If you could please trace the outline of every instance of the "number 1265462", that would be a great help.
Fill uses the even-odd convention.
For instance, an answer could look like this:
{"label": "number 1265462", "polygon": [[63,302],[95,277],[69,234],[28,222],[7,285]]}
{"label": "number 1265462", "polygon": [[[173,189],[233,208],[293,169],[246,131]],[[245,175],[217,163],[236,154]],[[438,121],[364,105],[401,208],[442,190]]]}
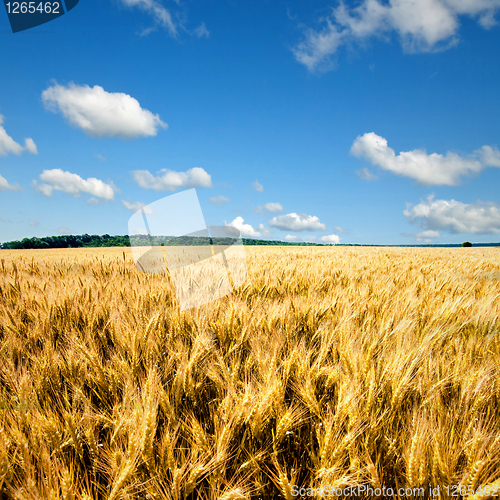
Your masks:
{"label": "number 1265462", "polygon": [[54,14],[58,14],[62,13],[60,10],[61,6],[60,2],[36,2],[33,1],[29,2],[9,2],[5,4],[7,9],[8,14],[33,14],[37,13]]}

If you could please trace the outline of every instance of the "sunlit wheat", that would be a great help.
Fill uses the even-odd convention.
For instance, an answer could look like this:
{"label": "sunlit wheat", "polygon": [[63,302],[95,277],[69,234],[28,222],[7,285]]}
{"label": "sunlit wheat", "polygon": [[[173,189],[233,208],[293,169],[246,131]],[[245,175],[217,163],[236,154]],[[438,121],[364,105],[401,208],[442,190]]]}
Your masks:
{"label": "sunlit wheat", "polygon": [[180,312],[175,291],[167,275],[139,273],[130,256],[115,248],[0,251],[0,499],[150,499],[169,500],[292,499],[294,486],[309,488],[367,485],[375,488],[440,487],[441,499],[452,484],[473,489],[476,500],[489,498],[488,491],[499,491],[500,468],[500,249],[450,248],[247,247],[249,279],[230,295],[201,307]]}

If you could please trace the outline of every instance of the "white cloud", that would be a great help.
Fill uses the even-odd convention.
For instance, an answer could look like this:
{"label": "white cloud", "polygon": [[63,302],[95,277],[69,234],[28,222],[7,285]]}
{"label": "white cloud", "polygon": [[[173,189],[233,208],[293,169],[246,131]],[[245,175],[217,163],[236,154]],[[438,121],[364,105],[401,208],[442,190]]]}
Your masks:
{"label": "white cloud", "polygon": [[334,226],[335,231],[348,234],[348,231],[347,231],[341,227],[339,226]]}
{"label": "white cloud", "polygon": [[53,190],[52,186],[51,186],[47,184],[38,184],[36,180],[31,181],[31,187],[38,192],[44,195],[44,196],[51,197],[52,195]]}
{"label": "white cloud", "polygon": [[[444,155],[435,153],[429,154],[424,150],[414,150],[407,152],[400,152],[397,156],[393,149],[388,147],[387,140],[371,132],[358,137],[352,145],[351,152],[354,156],[365,158],[373,164],[396,174],[412,178],[424,185],[447,185],[451,186],[460,184],[461,176],[479,173],[486,165],[477,159],[478,153],[473,157],[468,158],[460,156],[452,152],[448,152]],[[491,150],[482,148],[481,153],[493,162]]]}
{"label": "white cloud", "polygon": [[388,37],[393,33],[398,35],[404,50],[408,52],[427,52],[447,49],[458,42],[459,16],[467,16],[477,18],[482,27],[489,28],[496,23],[494,17],[500,6],[500,0],[390,0],[386,2],[379,0],[363,0],[361,4],[352,8],[341,2],[339,7],[332,9],[332,15],[320,20],[324,25],[319,30],[308,29],[303,40],[292,49],[297,61],[305,65],[311,72],[332,68],[332,57],[343,44],[363,43],[372,37]]}
{"label": "white cloud", "polygon": [[39,222],[34,220],[30,220],[29,223],[31,227],[36,227],[40,224]]}
{"label": "white cloud", "polygon": [[38,150],[36,145],[32,139],[30,138],[26,138],[25,141],[25,148],[29,153],[34,154],[38,154]]}
{"label": "white cloud", "polygon": [[202,22],[200,26],[194,30],[195,35],[199,38],[204,37],[208,38],[210,34],[210,33],[206,27],[204,22]]}
{"label": "white cloud", "polygon": [[[376,0],[365,0],[362,4],[350,10],[342,1],[339,7],[333,10],[333,21],[340,27],[344,28],[342,32],[343,35],[361,39],[369,37],[383,30],[389,29],[389,24],[388,20],[389,14],[389,8],[381,4]],[[328,24],[335,28],[332,20],[328,19]]]}
{"label": "white cloud", "polygon": [[263,188],[262,184],[261,184],[256,180],[252,185],[253,189],[258,192],[262,192],[264,188]]}
{"label": "white cloud", "polygon": [[232,201],[228,198],[221,195],[218,196],[210,197],[209,200],[210,203],[217,205],[222,206],[226,203],[228,203]]}
{"label": "white cloud", "polygon": [[208,38],[210,34],[203,21],[196,29],[188,30],[185,26],[187,18],[187,10],[180,0],[174,0],[175,7],[167,9],[164,4],[166,0],[119,0],[124,6],[132,8],[138,8],[153,18],[153,24],[138,33],[142,36],[146,36],[160,28],[166,29],[171,37],[178,38],[180,32],[186,32],[199,38],[204,37]]}
{"label": "white cloud", "polygon": [[286,241],[293,242],[302,241],[295,235],[286,235],[284,239]]}
{"label": "white cloud", "polygon": [[320,239],[321,242],[325,243],[334,244],[338,244],[340,241],[340,239],[338,235],[332,234],[330,235],[322,236]]}
{"label": "white cloud", "polygon": [[228,224],[224,221],[224,225],[231,226],[237,228],[240,232],[242,237],[257,238],[262,236],[261,232],[256,230],[249,224],[244,224],[244,220],[241,216],[237,216],[233,221]]}
{"label": "white cloud", "polygon": [[420,0],[416,2],[412,0],[391,0],[391,6],[388,10],[388,24],[397,31],[400,36],[404,49],[409,52],[427,52],[437,49],[444,49],[456,43],[455,35],[458,30],[459,24],[456,11],[450,6],[439,0]]}
{"label": "white cloud", "polygon": [[71,234],[72,231],[67,227],[66,226],[62,226],[58,228],[57,231],[58,232],[61,234]]}
{"label": "white cloud", "polygon": [[357,176],[361,179],[363,180],[370,181],[376,180],[377,178],[368,168],[364,167],[356,171]]}
{"label": "white cloud", "polygon": [[294,55],[297,61],[303,64],[312,72],[317,70],[326,71],[332,68],[333,64],[330,58],[343,43],[343,34],[327,19],[327,25],[324,29],[317,31],[311,29],[306,32],[305,39],[292,49]]}
{"label": "white cloud", "polygon": [[479,157],[484,165],[494,167],[500,167],[500,151],[496,148],[486,145],[479,149],[476,153]]}
{"label": "white cloud", "polygon": [[128,138],[156,136],[159,127],[167,128],[167,124],[161,121],[160,117],[141,107],[136,99],[125,93],[108,93],[101,87],[97,85],[91,88],[87,85],[77,85],[71,82],[67,87],[55,84],[42,92],[42,99],[46,108],[54,112],[60,112],[72,125],[76,126],[89,135],[95,137],[102,137],[106,136]]}
{"label": "white cloud", "polygon": [[268,222],[269,225],[282,230],[293,231],[318,231],[316,230],[324,231],[326,228],[324,224],[320,222],[319,217],[305,214],[290,213],[290,214],[275,217]]}
{"label": "white cloud", "polygon": [[102,155],[98,153],[95,154],[96,158],[97,158],[101,161],[106,161],[106,158]]}
{"label": "white cloud", "polygon": [[272,202],[256,207],[252,212],[262,214],[266,212],[277,213],[278,213],[283,211],[283,207],[280,203],[276,202]]}
{"label": "white cloud", "polygon": [[0,156],[5,156],[9,154],[15,154],[19,156],[25,151],[26,151],[32,154],[38,154],[37,148],[34,142],[31,138],[26,138],[24,147],[12,139],[7,133],[4,127],[2,126],[4,119],[3,115],[0,115]]}
{"label": "white cloud", "polygon": [[460,15],[467,15],[477,17],[480,24],[487,29],[498,23],[494,19],[496,11],[500,6],[500,2],[497,0],[444,0],[444,3],[454,10]]}
{"label": "white cloud", "polygon": [[431,230],[427,230],[416,234],[415,237],[417,241],[426,243],[430,243],[432,242],[434,238],[440,237],[441,235],[439,231]]}
{"label": "white cloud", "polygon": [[52,196],[53,190],[62,191],[76,197],[83,193],[87,193],[97,198],[109,201],[114,199],[114,194],[117,188],[112,184],[107,184],[96,178],[90,178],[84,179],[77,174],[59,169],[44,170],[39,177],[43,183],[39,184],[34,180],[31,184],[35,190],[46,196]]}
{"label": "white cloud", "polygon": [[[157,25],[159,25],[167,29],[172,37],[176,37],[178,33],[177,28],[173,20],[173,18],[169,10],[164,7],[158,0],[121,0],[123,4],[129,7],[137,7],[151,15],[154,19]],[[157,28],[151,28],[147,32],[153,31]]]}
{"label": "white cloud", "polygon": [[211,177],[203,168],[195,167],[183,172],[178,172],[167,169],[161,169],[158,173],[162,175],[156,176],[152,175],[148,170],[138,170],[132,172],[134,179],[139,186],[145,189],[152,189],[156,191],[172,191],[184,187],[212,187],[212,182]]}
{"label": "white cloud", "polygon": [[431,230],[426,230],[428,231],[424,231],[417,234],[417,237],[422,238],[434,238],[439,237],[441,236],[439,231]]}
{"label": "white cloud", "polygon": [[454,200],[435,200],[433,194],[425,200],[415,206],[409,205],[404,213],[410,223],[417,223],[422,230],[427,231],[445,231],[455,234],[500,234],[500,205],[489,202],[483,202],[479,201],[471,204],[467,204]]}
{"label": "white cloud", "polygon": [[10,190],[15,191],[20,191],[21,187],[17,183],[15,184],[10,184],[1,174],[0,176],[0,191]]}

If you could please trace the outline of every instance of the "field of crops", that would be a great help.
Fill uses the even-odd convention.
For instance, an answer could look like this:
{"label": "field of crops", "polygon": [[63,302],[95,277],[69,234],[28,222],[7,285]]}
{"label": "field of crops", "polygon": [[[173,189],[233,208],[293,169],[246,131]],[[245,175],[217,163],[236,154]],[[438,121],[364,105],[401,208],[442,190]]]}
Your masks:
{"label": "field of crops", "polygon": [[[249,280],[232,294],[200,308],[180,312],[168,277],[137,272],[128,249],[0,250],[0,499],[208,499],[213,500],[298,498],[297,493],[326,493],[348,487],[385,488],[386,497],[405,498],[400,489],[423,489],[426,499],[432,486],[436,498],[449,498],[453,492],[467,497],[483,486],[474,498],[490,498],[486,485],[500,493],[500,248],[447,248],[246,247]],[[383,497],[369,490],[362,498]]]}

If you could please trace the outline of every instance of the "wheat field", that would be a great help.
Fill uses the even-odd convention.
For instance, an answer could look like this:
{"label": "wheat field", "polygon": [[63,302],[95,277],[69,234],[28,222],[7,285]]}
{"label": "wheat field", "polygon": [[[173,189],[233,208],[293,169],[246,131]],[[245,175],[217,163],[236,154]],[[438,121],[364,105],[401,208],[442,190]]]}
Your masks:
{"label": "wheat field", "polygon": [[[245,247],[250,278],[232,294],[200,308],[180,312],[168,277],[136,271],[129,249],[0,250],[0,499],[159,499],[299,499],[298,487],[321,498],[329,491],[347,487],[393,488],[389,498],[407,498],[400,490],[423,488],[425,498],[449,498],[454,490],[461,497],[494,498],[485,486],[500,493],[500,248]],[[377,497],[367,489],[364,498]]]}

